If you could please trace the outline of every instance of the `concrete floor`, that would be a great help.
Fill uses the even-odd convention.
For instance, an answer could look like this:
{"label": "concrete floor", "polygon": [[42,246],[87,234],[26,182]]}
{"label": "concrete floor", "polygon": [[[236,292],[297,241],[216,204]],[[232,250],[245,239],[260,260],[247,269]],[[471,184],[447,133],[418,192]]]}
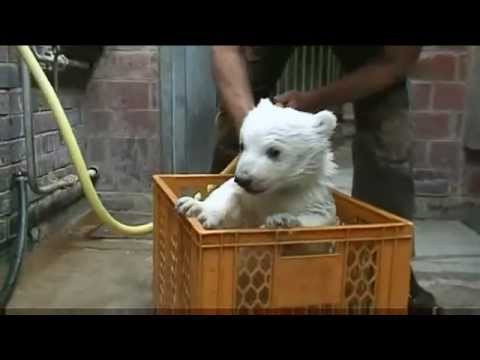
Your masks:
{"label": "concrete floor", "polygon": [[436,295],[440,305],[446,308],[448,313],[455,314],[480,314],[480,235],[459,221],[428,221],[416,221],[416,256],[413,262],[413,267],[421,284]]}
{"label": "concrete floor", "polygon": [[[152,242],[151,238],[122,238],[107,231],[103,226],[99,228],[99,223],[94,214],[88,213],[76,223],[66,227],[56,234],[42,241],[32,252],[27,255],[17,287],[7,309],[8,314],[23,313],[47,314],[51,313],[79,314],[86,313],[151,313],[151,296]],[[135,214],[114,214],[115,217],[126,223],[135,224],[149,221],[148,216]]]}
{"label": "concrete floor", "polygon": [[[440,306],[444,307],[447,314],[480,314],[480,234],[459,221],[431,220],[415,220],[416,233],[415,244],[416,255],[412,262],[414,271],[420,284],[434,294]],[[351,156],[350,143],[347,141],[338,145],[335,150],[336,160],[339,165],[339,170],[333,181],[337,189],[348,194],[351,192],[353,170]]]}
{"label": "concrete floor", "polygon": [[[150,313],[151,299],[152,242],[150,238],[124,238],[109,232],[106,227],[100,227],[94,215],[89,213],[78,220],[59,228],[58,232],[39,244],[32,253],[27,255],[18,285],[6,313],[46,313],[50,311],[66,313]],[[416,257],[412,263],[421,284],[434,293],[440,304],[447,309],[447,313],[460,314],[479,313],[480,305],[480,235],[458,221],[416,221]],[[339,190],[350,193],[352,172],[349,146],[348,142],[337,146],[336,155],[340,168],[334,182]],[[149,221],[149,214],[116,214],[119,219],[131,224]]]}

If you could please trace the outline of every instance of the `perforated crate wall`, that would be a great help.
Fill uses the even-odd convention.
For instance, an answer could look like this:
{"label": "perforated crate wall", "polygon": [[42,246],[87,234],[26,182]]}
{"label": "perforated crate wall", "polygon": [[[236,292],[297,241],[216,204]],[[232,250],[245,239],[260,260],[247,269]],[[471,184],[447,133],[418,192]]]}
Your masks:
{"label": "perforated crate wall", "polygon": [[159,312],[194,313],[200,312],[215,313],[338,313],[361,314],[384,313],[405,313],[408,305],[409,271],[413,225],[409,222],[338,193],[334,193],[341,225],[327,228],[306,228],[276,231],[260,229],[207,231],[194,219],[188,219],[175,213],[174,204],[177,197],[187,191],[201,191],[205,194],[208,185],[220,183],[228,178],[224,176],[184,176],[155,176],[154,189],[155,200],[154,221],[155,232],[153,288],[155,306]]}

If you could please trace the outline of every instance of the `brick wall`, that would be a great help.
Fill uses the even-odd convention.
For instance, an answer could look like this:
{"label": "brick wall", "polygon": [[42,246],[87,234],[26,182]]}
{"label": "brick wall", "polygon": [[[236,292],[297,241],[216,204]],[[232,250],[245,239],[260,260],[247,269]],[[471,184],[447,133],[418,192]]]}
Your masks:
{"label": "brick wall", "polygon": [[[463,145],[464,115],[471,47],[461,46],[430,46],[423,49],[419,63],[412,78],[411,87],[411,106],[416,128],[415,169],[416,187],[418,199],[418,216],[437,216],[461,209],[472,200],[471,194],[465,193],[465,178],[466,170],[465,151]],[[474,181],[470,181],[471,191],[475,190]],[[472,172],[469,176],[473,179],[476,175]]]}
{"label": "brick wall", "polygon": [[[21,119],[22,115],[21,86],[18,81],[12,88],[7,82],[0,83],[0,245],[4,244],[8,239],[12,239],[16,236],[17,198],[12,182],[12,174],[21,169],[26,170],[25,144],[24,131]],[[35,145],[38,163],[39,181],[41,185],[48,182],[49,177],[62,177],[74,173],[66,147],[60,140],[55,121],[44,100],[38,90],[32,89],[32,106],[35,137]],[[77,93],[60,91],[60,99],[70,119],[75,132],[79,133],[82,128],[82,120],[80,110],[81,94]],[[2,70],[1,65],[17,67],[17,57],[14,47],[0,46],[0,73]],[[53,201],[51,196],[40,197],[29,191],[29,197],[32,214],[31,223],[36,224],[36,210],[40,205],[45,206],[45,202]]]}
{"label": "brick wall", "polygon": [[[98,64],[86,92],[60,90],[59,95],[75,133],[88,165],[97,165],[101,171],[97,189],[104,194],[111,192],[114,198],[118,198],[118,192],[137,192],[150,193],[151,174],[159,172],[160,160],[160,144],[159,123],[157,46],[108,46]],[[13,86],[0,75],[0,108],[0,246],[16,236],[17,198],[13,190],[12,175],[20,169],[26,169],[24,133],[21,120],[22,112],[20,83]],[[55,121],[38,90],[32,89],[32,105],[39,178],[40,185],[47,183],[49,178],[61,177],[74,173],[67,150],[60,138]],[[31,222],[35,224],[41,209],[48,208],[48,202],[62,202],[62,206],[69,205],[56,196],[40,197],[29,191]],[[15,47],[0,46],[0,65],[16,68],[18,61]],[[117,204],[107,196],[104,200],[107,207]]]}
{"label": "brick wall", "polygon": [[[480,54],[480,47],[476,46],[470,49],[471,66],[468,87],[468,96],[467,109],[470,115],[470,119],[472,122],[480,123],[479,107],[478,103],[480,100],[478,97],[480,93],[480,68],[476,68],[479,66]],[[471,145],[466,152],[465,161],[464,192],[465,196],[479,198],[480,196],[480,151],[477,146],[474,151]],[[473,137],[478,136],[479,132],[471,127],[465,130],[472,132],[466,135],[466,142],[469,142],[469,137]]]}
{"label": "brick wall", "polygon": [[99,166],[101,175],[97,187],[100,192],[129,192],[150,193],[151,175],[159,171],[161,158],[160,149],[160,125],[158,97],[158,77],[157,46],[107,46],[104,53],[97,66],[87,89],[87,98],[82,110],[85,121],[86,159],[89,164]]}
{"label": "brick wall", "polygon": [[480,151],[476,151],[467,153],[467,159],[465,171],[464,184],[464,192],[465,196],[470,197],[480,197]]}
{"label": "brick wall", "polygon": [[[157,46],[108,46],[97,66],[85,94],[59,92],[60,96],[77,134],[88,165],[97,165],[100,169],[100,178],[96,188],[102,193],[114,194],[132,192],[150,193],[151,175],[158,172],[161,167],[159,112]],[[480,157],[476,154],[467,156],[463,148],[463,117],[469,61],[469,47],[426,47],[412,81],[412,113],[416,121],[416,160],[415,167],[420,216],[431,216],[459,206],[479,196],[480,191]],[[11,190],[11,175],[18,169],[25,166],[25,146],[20,119],[21,113],[21,90],[17,88],[0,88],[0,243],[14,235],[16,199]],[[73,172],[65,146],[61,142],[54,121],[38,93],[34,91],[33,107],[39,170],[42,182],[47,181],[47,173],[53,173],[60,177]],[[16,63],[15,49],[0,45],[0,64]],[[34,205],[38,200],[38,196],[30,195]]]}

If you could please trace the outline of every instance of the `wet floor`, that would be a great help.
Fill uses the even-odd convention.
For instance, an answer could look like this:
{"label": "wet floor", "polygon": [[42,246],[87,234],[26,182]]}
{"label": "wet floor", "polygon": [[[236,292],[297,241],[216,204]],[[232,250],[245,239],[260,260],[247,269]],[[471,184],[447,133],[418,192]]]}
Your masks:
{"label": "wet floor", "polygon": [[[101,226],[95,215],[88,212],[70,224],[61,224],[36,246],[33,252],[27,254],[17,287],[7,309],[7,313],[135,313],[151,314],[152,298],[151,284],[152,270],[152,237],[129,238],[113,233],[107,226]],[[413,261],[413,266],[421,284],[436,295],[439,303],[447,309],[447,313],[480,313],[480,235],[472,229],[457,221],[429,221],[416,221],[416,257]],[[348,142],[336,146],[336,158],[341,168],[333,182],[339,190],[350,193],[352,176],[350,147]],[[140,224],[151,221],[151,214],[141,213],[112,213],[116,218],[127,224]]]}
{"label": "wet floor", "polygon": [[[415,240],[416,256],[412,261],[412,266],[420,284],[433,293],[440,305],[445,308],[447,314],[480,314],[480,228],[477,220],[468,222],[475,226],[468,226],[460,221],[432,220],[415,220]],[[333,182],[337,189],[350,195],[351,191],[353,174],[351,154],[351,146],[349,141],[345,141],[336,145],[335,157],[339,167],[338,172],[335,176]]]}
{"label": "wet floor", "polygon": [[[93,213],[88,213],[76,223],[65,228],[44,240],[31,252],[27,254],[17,287],[7,309],[7,313],[47,313],[51,311],[69,313],[103,313],[107,312],[150,313],[151,306],[152,242],[151,237],[139,238],[125,238],[111,232],[106,226],[101,226]],[[151,221],[147,214],[124,214],[112,214],[121,221],[130,224],[137,224]]]}

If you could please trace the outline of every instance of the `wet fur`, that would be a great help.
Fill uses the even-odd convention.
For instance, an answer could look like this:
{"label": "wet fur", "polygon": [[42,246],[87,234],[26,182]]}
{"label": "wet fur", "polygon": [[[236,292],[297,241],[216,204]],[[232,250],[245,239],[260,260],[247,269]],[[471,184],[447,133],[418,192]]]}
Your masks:
{"label": "wet fur", "polygon": [[[293,109],[276,107],[267,99],[263,99],[246,117],[240,132],[240,141],[245,144],[245,149],[240,155],[235,175],[253,179],[251,188],[262,190],[261,194],[250,193],[236,183],[233,178],[227,181],[216,189],[204,200],[197,200],[191,197],[180,197],[177,202],[177,212],[190,217],[196,217],[206,229],[232,228],[254,228],[264,226],[271,228],[281,228],[335,225],[337,217],[335,203],[329,189],[331,177],[336,169],[330,144],[330,138],[336,126],[336,117],[330,111],[322,111],[316,114],[305,113]],[[267,149],[273,146],[281,150],[278,160],[272,160],[265,154]]]}

